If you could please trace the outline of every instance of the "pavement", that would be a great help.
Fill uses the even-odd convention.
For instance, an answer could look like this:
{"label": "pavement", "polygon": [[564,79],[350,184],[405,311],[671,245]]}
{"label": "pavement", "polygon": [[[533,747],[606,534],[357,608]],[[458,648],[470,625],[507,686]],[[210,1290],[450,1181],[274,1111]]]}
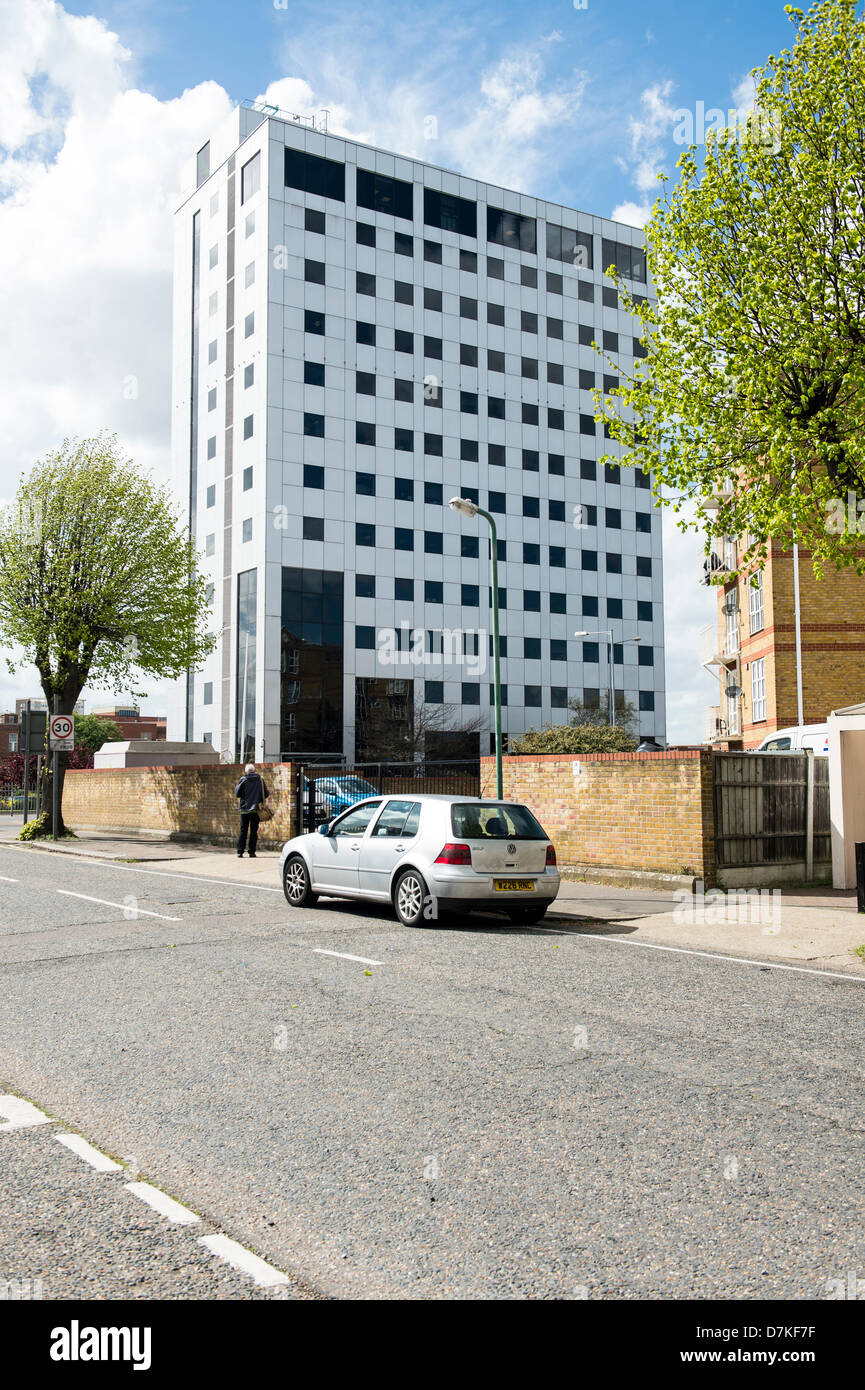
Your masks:
{"label": "pavement", "polygon": [[[549,920],[568,917],[600,932],[629,937],[655,945],[746,956],[810,968],[847,972],[865,977],[865,915],[858,914],[856,892],[837,891],[825,886],[752,891],[746,900],[734,894],[704,896],[646,888],[621,888],[564,879]],[[158,863],[168,872],[230,880],[238,884],[278,885],[278,851],[260,849],[255,860],[238,859],[234,850],[142,836],[119,837],[90,830],[70,840],[20,846],[29,852],[62,854],[123,863]],[[0,844],[16,842],[21,820],[3,817],[0,821]]]}
{"label": "pavement", "polygon": [[[0,1126],[0,1281],[41,1281],[44,1298],[235,1299],[829,1299],[865,1273],[865,1238],[859,1193],[865,1153],[865,1093],[857,1083],[865,1041],[864,981],[852,973],[655,944],[638,933],[656,929],[666,913],[619,917],[620,895],[604,887],[592,901],[608,918],[559,911],[538,925],[519,929],[493,916],[443,920],[409,930],[381,908],[321,898],[313,910],[290,910],[275,879],[274,854],[253,863],[219,851],[149,846],[167,858],[133,862],[128,841],[114,859],[27,847],[0,843],[0,1110],[22,1097],[45,1112],[42,1125]],[[280,1282],[263,1287],[200,1237],[216,1236],[263,1262]],[[133,1190],[141,1180],[199,1219],[185,1226],[148,1207]],[[102,1173],[57,1141],[59,1133],[75,1134],[122,1167]]]}

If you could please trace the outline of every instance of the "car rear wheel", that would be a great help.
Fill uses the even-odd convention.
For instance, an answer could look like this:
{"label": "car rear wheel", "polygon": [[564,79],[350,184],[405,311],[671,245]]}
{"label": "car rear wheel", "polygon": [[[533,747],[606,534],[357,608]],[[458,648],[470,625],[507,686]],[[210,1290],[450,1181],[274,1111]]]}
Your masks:
{"label": "car rear wheel", "polygon": [[283,874],[283,886],[286,899],[290,906],[300,908],[313,906],[317,900],[317,895],[312,892],[309,873],[306,864],[301,855],[295,854],[290,856],[286,862]]}
{"label": "car rear wheel", "polygon": [[545,916],[547,909],[547,904],[523,908],[509,910],[509,915],[511,922],[515,925],[526,925],[538,922]]}
{"label": "car rear wheel", "polygon": [[399,919],[405,926],[418,926],[426,917],[434,917],[435,913],[428,911],[429,898],[426,883],[418,871],[408,868],[400,874],[394,886],[393,893],[394,908]]}

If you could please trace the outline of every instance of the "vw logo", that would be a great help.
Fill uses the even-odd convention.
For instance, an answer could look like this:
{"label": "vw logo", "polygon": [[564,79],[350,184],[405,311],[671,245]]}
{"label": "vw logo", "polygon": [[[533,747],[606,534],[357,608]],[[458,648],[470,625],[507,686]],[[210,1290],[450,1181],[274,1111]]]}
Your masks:
{"label": "vw logo", "polygon": [[517,851],[517,847],[513,844],[509,844],[507,848],[507,852],[511,855],[515,855]]}

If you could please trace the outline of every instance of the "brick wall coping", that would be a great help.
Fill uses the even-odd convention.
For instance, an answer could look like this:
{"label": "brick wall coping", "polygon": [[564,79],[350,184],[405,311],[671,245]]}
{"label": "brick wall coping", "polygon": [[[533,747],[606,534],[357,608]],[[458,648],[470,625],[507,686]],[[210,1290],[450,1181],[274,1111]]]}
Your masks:
{"label": "brick wall coping", "polygon": [[[597,753],[568,753],[505,755],[503,759],[503,765],[523,765],[533,762],[543,762],[547,763],[580,761],[607,762],[626,762],[631,763],[690,760],[698,760],[707,750],[700,748],[687,748],[676,750],[663,750],[655,752],[628,752],[616,751]],[[494,755],[481,757],[482,765],[495,765]]]}
{"label": "brick wall coping", "polygon": [[[212,771],[238,769],[242,772],[246,765],[245,763],[232,764],[213,763],[209,764],[138,764],[123,768],[67,768],[65,775],[67,777],[79,774],[97,772],[101,774],[121,774],[146,771],[165,772]],[[255,763],[257,770],[296,766],[298,764],[284,763]]]}

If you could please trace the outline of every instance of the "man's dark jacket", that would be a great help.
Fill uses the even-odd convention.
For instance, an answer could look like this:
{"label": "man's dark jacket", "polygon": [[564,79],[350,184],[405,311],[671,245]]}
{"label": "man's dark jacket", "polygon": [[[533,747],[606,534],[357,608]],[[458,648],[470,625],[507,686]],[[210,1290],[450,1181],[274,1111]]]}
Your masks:
{"label": "man's dark jacket", "polygon": [[269,791],[259,774],[257,772],[250,774],[245,774],[236,785],[235,796],[241,799],[239,807],[241,813],[257,812],[259,806],[264,799],[269,796]]}

